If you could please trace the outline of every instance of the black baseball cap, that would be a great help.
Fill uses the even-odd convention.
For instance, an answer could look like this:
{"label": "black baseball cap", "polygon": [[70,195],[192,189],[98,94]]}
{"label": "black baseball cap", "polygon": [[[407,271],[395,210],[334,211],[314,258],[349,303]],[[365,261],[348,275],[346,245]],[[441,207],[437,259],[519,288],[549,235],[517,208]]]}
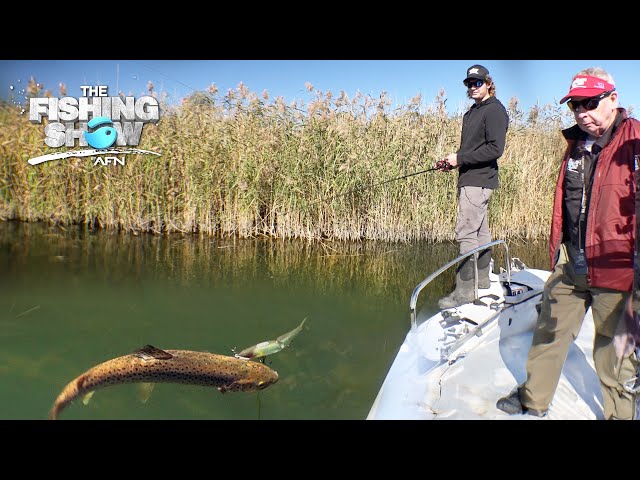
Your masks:
{"label": "black baseball cap", "polygon": [[465,81],[471,79],[479,79],[485,81],[488,74],[489,76],[489,72],[484,66],[476,64],[468,68],[467,73],[467,77],[466,75]]}

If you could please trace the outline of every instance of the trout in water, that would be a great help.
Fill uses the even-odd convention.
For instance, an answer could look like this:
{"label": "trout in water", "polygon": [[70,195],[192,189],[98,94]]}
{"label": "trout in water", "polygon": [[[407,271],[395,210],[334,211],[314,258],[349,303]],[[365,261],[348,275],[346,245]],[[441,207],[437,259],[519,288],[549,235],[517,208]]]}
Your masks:
{"label": "trout in water", "polygon": [[294,337],[301,331],[306,320],[306,316],[299,326],[291,331],[280,336],[275,340],[265,341],[253,346],[246,348],[240,352],[235,354],[235,357],[239,359],[250,359],[264,357],[279,352],[290,344]]}
{"label": "trout in water", "polygon": [[203,352],[183,350],[163,350],[147,345],[133,353],[110,360],[93,367],[69,383],[58,396],[49,414],[49,419],[56,419],[61,411],[76,398],[83,396],[90,397],[95,390],[113,385],[128,383],[180,383],[216,387],[221,393],[237,391],[253,391],[262,390],[278,381],[278,373],[262,363],[237,359],[233,357]]}

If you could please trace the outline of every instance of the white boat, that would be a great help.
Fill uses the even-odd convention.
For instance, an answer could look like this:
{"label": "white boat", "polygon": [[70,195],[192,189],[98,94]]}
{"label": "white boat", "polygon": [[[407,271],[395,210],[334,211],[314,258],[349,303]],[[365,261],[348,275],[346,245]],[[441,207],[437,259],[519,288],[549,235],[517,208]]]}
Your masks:
{"label": "white boat", "polygon": [[[510,258],[506,241],[497,239],[449,262],[415,287],[410,300],[410,329],[391,366],[367,417],[372,420],[395,419],[507,419],[516,420],[565,419],[604,419],[602,395],[592,356],[594,336],[594,326],[589,308],[580,332],[569,351],[559,384],[547,415],[541,418],[530,415],[509,415],[496,408],[497,399],[506,395],[526,379],[526,362],[541,301],[544,283],[551,272],[529,268],[516,258]],[[487,247],[501,246],[505,249],[505,265],[498,274],[491,273],[491,288],[478,290],[475,273],[476,298],[474,302],[441,311],[427,318],[427,314],[415,314],[419,294],[433,279],[468,256],[476,256]]]}

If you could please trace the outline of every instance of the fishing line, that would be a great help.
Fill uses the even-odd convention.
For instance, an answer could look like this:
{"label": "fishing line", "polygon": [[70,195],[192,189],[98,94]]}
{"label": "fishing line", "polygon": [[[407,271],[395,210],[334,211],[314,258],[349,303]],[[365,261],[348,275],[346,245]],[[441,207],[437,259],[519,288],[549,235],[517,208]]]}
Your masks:
{"label": "fishing line", "polygon": [[311,203],[309,206],[315,205],[315,204],[336,199],[364,189],[373,188],[395,181],[401,180],[424,173],[438,170],[446,172],[452,170],[453,167],[445,160],[436,161],[436,166],[428,169],[389,179],[370,185],[362,185],[346,192],[329,197],[326,197]]}

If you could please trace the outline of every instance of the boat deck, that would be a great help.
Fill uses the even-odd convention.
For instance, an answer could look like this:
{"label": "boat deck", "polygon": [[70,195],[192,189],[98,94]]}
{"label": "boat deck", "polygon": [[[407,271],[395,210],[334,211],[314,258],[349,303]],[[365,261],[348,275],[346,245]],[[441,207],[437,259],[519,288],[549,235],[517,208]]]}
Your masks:
{"label": "boat deck", "polygon": [[506,303],[497,308],[505,299],[500,283],[494,275],[491,289],[481,291],[481,300],[491,293],[500,299],[487,301],[488,306],[468,304],[451,309],[459,317],[473,319],[479,326],[469,323],[471,334],[460,347],[454,341],[445,361],[441,359],[442,338],[447,333],[440,325],[443,319],[441,311],[408,333],[370,411],[368,419],[506,419],[517,420],[576,419],[603,419],[600,385],[593,363],[592,355],[594,328],[589,309],[579,335],[570,349],[554,399],[546,417],[540,418],[528,415],[509,415],[495,408],[496,401],[525,380],[527,353],[530,347],[537,314],[535,306],[541,299],[539,293],[549,272],[533,270],[527,270],[513,274],[513,279],[534,287],[534,291],[521,297],[530,299],[510,304],[508,296]]}

